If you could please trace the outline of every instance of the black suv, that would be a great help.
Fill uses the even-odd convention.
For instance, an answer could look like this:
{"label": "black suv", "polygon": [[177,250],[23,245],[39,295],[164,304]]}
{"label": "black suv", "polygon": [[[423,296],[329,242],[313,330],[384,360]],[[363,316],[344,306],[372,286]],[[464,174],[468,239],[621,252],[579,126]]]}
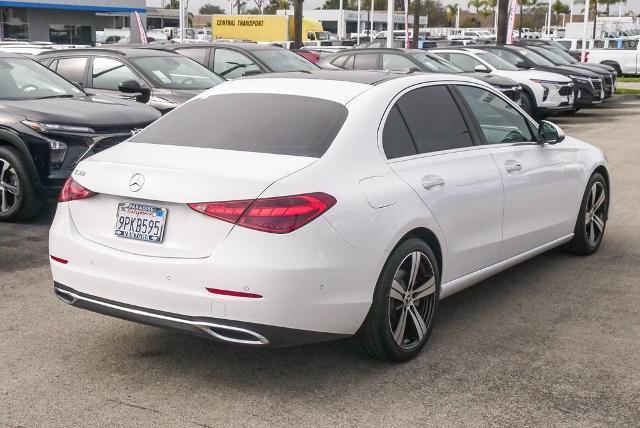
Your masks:
{"label": "black suv", "polygon": [[250,75],[275,72],[311,71],[318,70],[318,67],[301,56],[281,47],[254,43],[236,43],[216,42],[212,43],[197,43],[162,45],[150,45],[148,49],[155,49],[175,52],[188,57],[200,63],[224,78],[230,80]]}
{"label": "black suv", "polygon": [[14,54],[0,53],[0,221],[29,218],[37,213],[45,196],[53,194],[60,189],[80,158],[101,151],[126,139],[158,118],[160,114],[157,110],[138,103],[103,96],[89,97],[79,88],[37,62]]}
{"label": "black suv", "polygon": [[196,62],[175,53],[128,47],[112,47],[108,48],[72,49],[49,51],[34,58],[70,81],[81,85],[88,93],[106,95],[147,103],[164,114],[199,93],[220,83],[225,80]]}

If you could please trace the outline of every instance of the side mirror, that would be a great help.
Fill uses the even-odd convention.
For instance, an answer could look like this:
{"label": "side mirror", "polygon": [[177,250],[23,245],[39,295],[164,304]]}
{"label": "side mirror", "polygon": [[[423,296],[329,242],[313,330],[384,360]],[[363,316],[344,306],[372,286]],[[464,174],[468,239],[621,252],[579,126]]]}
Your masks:
{"label": "side mirror", "polygon": [[151,93],[151,88],[142,87],[138,81],[132,80],[121,82],[118,86],[119,91],[124,93],[135,94],[141,94],[135,98],[137,102],[146,103],[149,101]]}
{"label": "side mirror", "polygon": [[476,72],[485,73],[489,73],[491,70],[484,65],[479,64],[474,67],[474,71]]}
{"label": "side mirror", "polygon": [[517,68],[528,69],[530,68],[526,63],[522,61],[517,61],[515,65]]}
{"label": "side mirror", "polygon": [[561,128],[555,124],[546,120],[542,120],[539,125],[537,138],[539,143],[546,144],[555,144],[559,143],[565,139],[565,135]]}

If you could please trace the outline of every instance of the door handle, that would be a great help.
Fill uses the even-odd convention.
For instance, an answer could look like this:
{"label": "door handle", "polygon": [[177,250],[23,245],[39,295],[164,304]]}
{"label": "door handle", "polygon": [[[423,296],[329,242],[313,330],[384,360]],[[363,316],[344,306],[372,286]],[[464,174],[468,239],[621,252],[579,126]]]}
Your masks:
{"label": "door handle", "polygon": [[513,173],[518,172],[522,170],[522,165],[518,162],[514,160],[507,160],[505,163],[505,168],[508,174],[509,173]]}
{"label": "door handle", "polygon": [[436,175],[428,175],[424,177],[423,176],[422,183],[423,187],[428,190],[429,190],[436,187],[442,186],[446,183],[445,182],[444,178],[441,177]]}

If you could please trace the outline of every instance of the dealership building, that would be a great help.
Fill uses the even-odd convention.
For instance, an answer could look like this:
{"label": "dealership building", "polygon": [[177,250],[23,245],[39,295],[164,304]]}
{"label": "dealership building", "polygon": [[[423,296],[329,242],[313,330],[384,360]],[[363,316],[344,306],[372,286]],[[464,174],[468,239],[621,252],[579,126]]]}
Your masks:
{"label": "dealership building", "polygon": [[17,0],[8,1],[0,0],[0,31],[3,40],[49,41],[60,44],[89,44],[95,42],[95,33],[106,28],[117,28],[128,27],[131,12],[146,13],[146,0],[27,0],[23,1]]}

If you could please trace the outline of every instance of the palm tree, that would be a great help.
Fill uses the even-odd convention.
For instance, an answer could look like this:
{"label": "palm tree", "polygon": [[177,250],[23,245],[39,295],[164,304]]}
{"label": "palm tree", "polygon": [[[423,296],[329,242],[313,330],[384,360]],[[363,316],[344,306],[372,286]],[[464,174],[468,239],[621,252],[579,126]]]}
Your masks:
{"label": "palm tree", "polygon": [[[479,12],[480,8],[484,6],[485,4],[485,0],[470,0],[468,3],[468,7],[470,8],[472,7],[476,9],[476,15],[480,16]],[[478,21],[479,21],[477,18],[475,19]]]}
{"label": "palm tree", "polygon": [[483,17],[482,21],[482,25],[485,26],[486,26],[486,19],[493,14],[493,11],[488,6],[485,1],[484,8],[478,11],[478,14]]}
{"label": "palm tree", "polygon": [[493,15],[493,19],[495,22],[495,16],[497,4],[497,0],[485,0],[485,7],[488,9],[490,9],[491,13]]}
{"label": "palm tree", "polygon": [[453,22],[456,18],[458,11],[458,5],[456,4],[454,5],[448,5],[446,8],[447,19],[450,27],[453,26]]}

